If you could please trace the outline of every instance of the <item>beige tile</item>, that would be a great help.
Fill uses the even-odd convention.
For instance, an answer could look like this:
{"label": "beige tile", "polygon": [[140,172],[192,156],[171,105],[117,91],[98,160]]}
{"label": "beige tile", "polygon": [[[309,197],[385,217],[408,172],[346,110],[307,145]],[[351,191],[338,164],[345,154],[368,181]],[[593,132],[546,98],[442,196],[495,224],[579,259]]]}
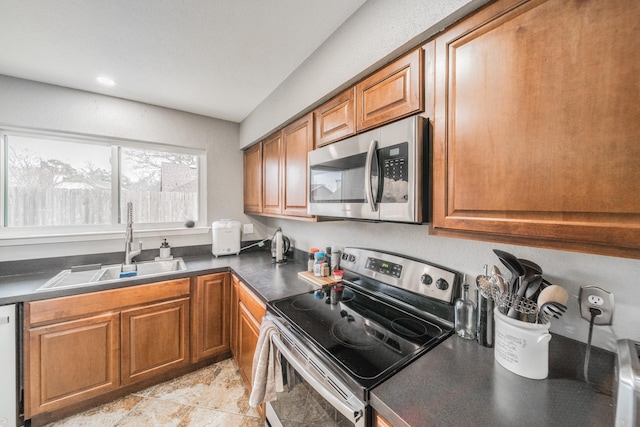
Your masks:
{"label": "beige tile", "polygon": [[222,367],[226,367],[237,368],[237,364],[235,362],[233,358],[228,358],[230,359],[226,359],[215,364]]}
{"label": "beige tile", "polygon": [[243,425],[244,416],[237,414],[235,414],[203,408],[192,408],[179,425],[179,427],[214,427],[219,426],[230,427]]}
{"label": "beige tile", "polygon": [[147,398],[145,398],[117,424],[117,427],[165,427],[178,426],[191,409],[190,407],[173,402]]}
{"label": "beige tile", "polygon": [[212,366],[182,377],[153,387],[144,391],[141,396],[175,402],[186,405],[219,410],[236,414],[244,415],[249,411],[248,398],[248,392],[241,378],[238,370],[233,366],[226,366],[214,365]]}
{"label": "beige tile", "polygon": [[97,407],[53,423],[47,424],[47,427],[91,427],[95,426],[106,427],[114,426],[122,419],[138,404],[142,401],[141,397],[130,395]]}
{"label": "beige tile", "polygon": [[255,408],[249,407],[249,409],[245,415],[248,417],[256,418],[260,418],[260,414],[258,413],[257,408]]}
{"label": "beige tile", "polygon": [[250,416],[245,416],[242,421],[242,422],[239,427],[264,427],[264,423],[260,418],[248,417]]}
{"label": "beige tile", "polygon": [[235,363],[232,359],[228,359],[175,379],[157,385],[101,406],[48,425],[45,427],[140,427],[149,426],[158,427],[181,426],[239,426],[246,427],[263,426],[256,409],[248,407],[248,392]]}
{"label": "beige tile", "polygon": [[210,385],[219,374],[222,368],[216,364],[209,366],[182,376],[151,387],[136,393],[136,395],[171,400],[173,396],[179,396],[183,394],[188,394],[189,390]]}

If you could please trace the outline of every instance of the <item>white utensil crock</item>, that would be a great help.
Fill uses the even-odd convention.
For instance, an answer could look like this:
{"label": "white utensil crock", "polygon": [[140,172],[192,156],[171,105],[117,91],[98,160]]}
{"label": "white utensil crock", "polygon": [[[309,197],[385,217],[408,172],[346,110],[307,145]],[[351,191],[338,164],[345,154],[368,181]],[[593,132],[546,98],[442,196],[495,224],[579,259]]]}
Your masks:
{"label": "white utensil crock", "polygon": [[494,308],[495,320],[495,344],[494,353],[496,361],[505,368],[512,372],[524,377],[534,379],[545,379],[548,375],[548,344],[551,338],[549,331],[550,323],[542,324],[530,323],[507,317]]}

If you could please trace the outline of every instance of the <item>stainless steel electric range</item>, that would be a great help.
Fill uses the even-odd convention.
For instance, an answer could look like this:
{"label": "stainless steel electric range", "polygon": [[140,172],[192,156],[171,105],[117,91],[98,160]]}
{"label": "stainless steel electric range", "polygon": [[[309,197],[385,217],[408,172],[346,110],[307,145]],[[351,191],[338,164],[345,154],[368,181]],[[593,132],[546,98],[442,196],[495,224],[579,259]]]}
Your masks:
{"label": "stainless steel electric range", "polygon": [[360,248],[345,248],[341,257],[341,267],[345,272],[344,280],[336,286],[289,297],[269,302],[266,316],[279,328],[279,334],[271,339],[281,353],[285,391],[278,394],[278,398],[267,405],[267,424],[274,426],[288,425],[357,426],[370,426],[369,393],[371,389],[441,342],[453,333],[453,303],[462,276],[453,270],[401,255]]}

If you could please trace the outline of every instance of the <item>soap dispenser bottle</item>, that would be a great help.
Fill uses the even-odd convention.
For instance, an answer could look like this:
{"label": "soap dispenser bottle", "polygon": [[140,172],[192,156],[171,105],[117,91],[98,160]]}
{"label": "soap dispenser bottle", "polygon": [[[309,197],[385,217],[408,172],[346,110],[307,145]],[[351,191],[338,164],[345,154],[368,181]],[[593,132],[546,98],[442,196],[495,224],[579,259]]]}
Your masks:
{"label": "soap dispenser bottle", "polygon": [[160,258],[163,259],[171,258],[171,251],[170,246],[165,238],[163,241],[160,247]]}
{"label": "soap dispenser bottle", "polygon": [[476,338],[476,310],[475,305],[468,295],[469,286],[465,274],[463,282],[461,285],[461,296],[455,301],[454,308],[454,319],[455,331],[457,335],[465,339],[472,340]]}

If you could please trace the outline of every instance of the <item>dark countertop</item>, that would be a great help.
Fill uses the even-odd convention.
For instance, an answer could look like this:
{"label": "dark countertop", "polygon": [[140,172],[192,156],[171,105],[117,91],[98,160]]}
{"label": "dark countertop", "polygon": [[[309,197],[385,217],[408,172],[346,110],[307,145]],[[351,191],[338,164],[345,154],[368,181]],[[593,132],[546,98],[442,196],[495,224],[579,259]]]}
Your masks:
{"label": "dark countertop", "polygon": [[[614,413],[611,396],[597,392],[581,379],[585,345],[554,334],[550,344],[550,367],[549,378],[545,380],[529,380],[510,372],[495,362],[493,350],[453,336],[371,391],[371,406],[395,426],[478,426],[561,425],[600,426],[613,425]],[[303,257],[278,265],[272,263],[270,253],[264,250],[216,258],[210,255],[183,256],[188,270],[163,276],[161,280],[166,280],[231,270],[253,289],[264,302],[315,289],[316,286],[298,277],[298,272],[306,270],[306,261]],[[34,291],[56,274],[60,269],[40,273],[0,276],[0,305],[117,288],[158,281],[157,277],[123,279],[118,283],[40,292]],[[598,349],[592,349],[591,361],[592,383],[610,394],[613,364],[612,354]]]}
{"label": "dark countertop", "polygon": [[[581,378],[583,365],[582,344],[554,334],[549,344],[549,377],[544,380],[534,380],[521,377],[507,370],[495,361],[493,348],[482,347],[474,341],[467,341],[454,335],[376,388],[371,393],[371,406],[395,427],[410,426],[560,426],[609,426],[614,424],[613,397],[596,391]],[[591,382],[605,389],[610,386],[611,375],[597,375],[604,370],[612,370],[614,361],[610,353],[597,350],[593,355],[590,370]],[[599,362],[610,366],[598,366]],[[599,361],[594,363],[596,353]]]}
{"label": "dark countertop", "polygon": [[0,305],[38,300],[118,288],[141,284],[232,270],[237,275],[254,289],[264,302],[315,289],[314,285],[298,277],[297,272],[306,271],[307,263],[299,260],[290,259],[285,264],[272,264],[269,252],[265,251],[245,252],[238,256],[225,256],[216,258],[210,255],[183,256],[187,270],[164,275],[160,277],[147,277],[123,279],[115,283],[97,284],[80,287],[35,292],[37,288],[55,275],[60,269],[45,272],[4,276],[0,276]]}

